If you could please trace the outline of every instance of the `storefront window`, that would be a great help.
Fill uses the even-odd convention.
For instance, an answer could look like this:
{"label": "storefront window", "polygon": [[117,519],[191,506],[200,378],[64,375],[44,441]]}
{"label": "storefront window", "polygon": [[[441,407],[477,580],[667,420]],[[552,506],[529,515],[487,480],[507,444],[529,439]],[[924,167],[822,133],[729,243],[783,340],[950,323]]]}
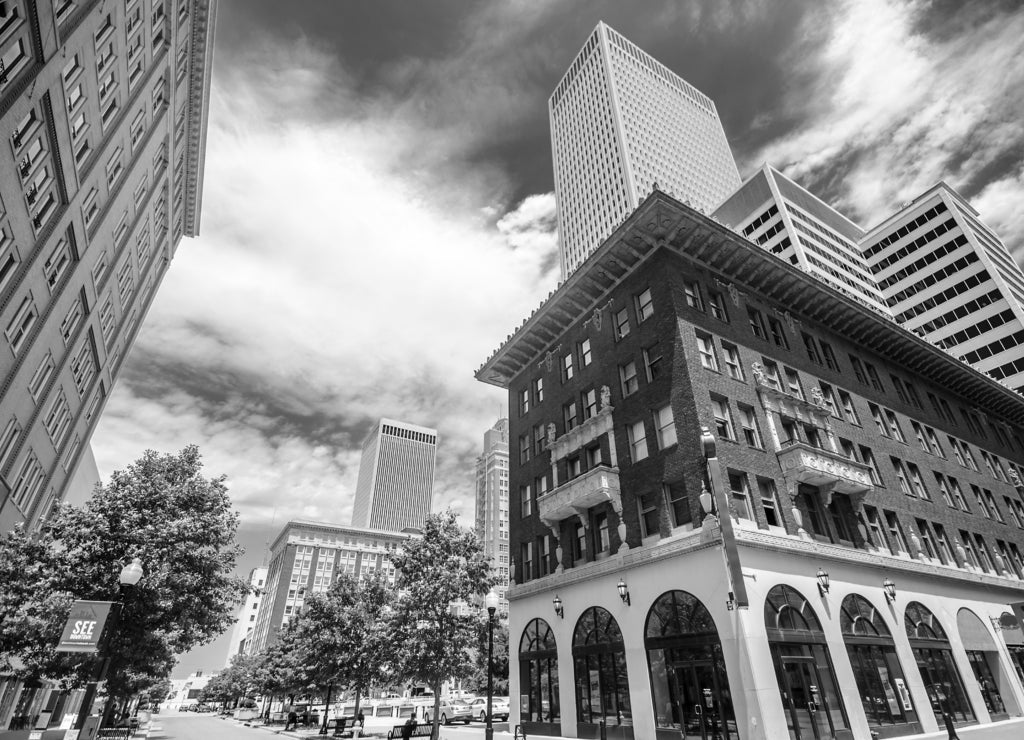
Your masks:
{"label": "storefront window", "polygon": [[906,608],[904,621],[907,635],[919,669],[932,710],[940,726],[944,723],[943,712],[948,712],[956,723],[974,720],[974,712],[965,695],[961,678],[955,665],[947,635],[932,612],[918,602],[911,602]]}
{"label": "storefront window", "polygon": [[519,651],[521,692],[520,699],[521,722],[557,723],[560,717],[559,706],[557,652],[554,636],[547,622],[541,619],[534,619],[527,626],[522,635]]}
{"label": "storefront window", "polygon": [[694,596],[684,591],[671,591],[662,595],[652,606],[647,618],[645,639],[652,685],[657,738],[695,740],[709,738],[732,739],[738,736],[721,644],[715,625],[705,606]]}
{"label": "storefront window", "polygon": [[603,721],[609,727],[632,725],[632,719],[623,639],[619,626],[609,611],[599,607],[591,607],[583,613],[575,629],[573,641],[573,653],[575,668],[575,687],[578,723],[597,724]]}
{"label": "storefront window", "polygon": [[844,707],[837,689],[830,656],[819,620],[807,600],[796,590],[786,585],[777,585],[770,590],[766,599],[764,614],[766,629],[791,740],[813,740],[817,738],[834,737],[837,731],[848,728]]}
{"label": "storefront window", "polygon": [[881,615],[869,601],[857,594],[851,594],[842,601],[840,624],[868,724],[872,727],[914,722],[917,718],[897,655],[892,634]]}
{"label": "storefront window", "polygon": [[[990,718],[994,721],[1008,718],[1009,713],[999,686],[1007,686],[1012,679],[1012,674],[1003,667],[999,649],[989,628],[971,609],[961,608],[957,614],[957,628],[977,685]],[[1011,694],[1007,698],[1013,701]]]}

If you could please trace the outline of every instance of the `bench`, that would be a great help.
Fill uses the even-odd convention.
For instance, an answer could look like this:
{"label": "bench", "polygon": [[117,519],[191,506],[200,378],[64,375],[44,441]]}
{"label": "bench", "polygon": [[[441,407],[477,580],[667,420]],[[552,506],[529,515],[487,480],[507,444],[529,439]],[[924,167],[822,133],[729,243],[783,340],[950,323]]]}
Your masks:
{"label": "bench", "polygon": [[330,722],[334,722],[334,728],[333,737],[352,737],[354,728],[357,724],[355,715],[352,716],[345,716],[328,721],[330,727]]}
{"label": "bench", "polygon": [[[432,733],[432,723],[418,723],[413,729],[409,737],[431,737]],[[402,740],[405,727],[404,723],[392,727],[388,734],[388,740]]]}

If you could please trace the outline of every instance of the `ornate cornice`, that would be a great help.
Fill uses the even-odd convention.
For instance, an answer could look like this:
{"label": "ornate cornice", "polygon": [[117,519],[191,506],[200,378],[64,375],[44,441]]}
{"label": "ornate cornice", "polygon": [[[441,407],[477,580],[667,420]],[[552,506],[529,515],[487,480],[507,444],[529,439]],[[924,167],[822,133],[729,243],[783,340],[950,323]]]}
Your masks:
{"label": "ornate cornice", "polygon": [[186,167],[186,188],[183,226],[185,235],[197,236],[199,231],[206,143],[209,114],[209,103],[212,69],[217,0],[192,0],[191,17],[191,35],[188,90],[189,102]]}

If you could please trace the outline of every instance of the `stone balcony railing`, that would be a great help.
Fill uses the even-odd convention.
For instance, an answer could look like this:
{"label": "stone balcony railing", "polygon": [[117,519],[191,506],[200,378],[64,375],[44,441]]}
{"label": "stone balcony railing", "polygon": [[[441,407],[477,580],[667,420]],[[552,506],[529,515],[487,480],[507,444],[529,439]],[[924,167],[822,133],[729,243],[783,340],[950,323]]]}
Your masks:
{"label": "stone balcony railing", "polygon": [[871,467],[828,450],[815,447],[802,442],[790,442],[777,454],[783,473],[788,479],[825,489],[830,493],[835,492],[851,495],[866,493],[873,488]]}
{"label": "stone balcony railing", "polygon": [[570,480],[538,498],[537,502],[539,517],[550,527],[556,526],[559,521],[575,516],[585,518],[587,509],[603,502],[610,502],[616,511],[621,511],[621,499],[618,469],[602,465],[590,470],[580,476]]}
{"label": "stone balcony railing", "polygon": [[752,366],[755,383],[765,409],[809,423],[821,426],[827,426],[831,413],[819,389],[813,389],[814,400],[807,399],[781,388],[776,381],[769,379],[761,365],[755,362]]}
{"label": "stone balcony railing", "polygon": [[[613,409],[608,402],[610,395],[606,386],[602,390],[602,404],[599,411],[549,443],[552,462],[563,458],[596,440],[603,434],[612,432],[613,426],[612,413]],[[551,424],[550,429],[555,428]]]}

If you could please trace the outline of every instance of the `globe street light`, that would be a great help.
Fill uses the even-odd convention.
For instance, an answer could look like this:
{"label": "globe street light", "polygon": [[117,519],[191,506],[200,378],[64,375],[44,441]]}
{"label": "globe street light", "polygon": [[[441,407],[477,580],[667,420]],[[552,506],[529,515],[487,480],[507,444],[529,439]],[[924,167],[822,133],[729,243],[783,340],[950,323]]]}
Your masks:
{"label": "globe street light", "polygon": [[493,644],[494,618],[499,598],[492,588],[485,597],[485,603],[488,614],[488,668],[487,691],[487,712],[485,734],[485,740],[493,740],[492,710],[493,692]]}

